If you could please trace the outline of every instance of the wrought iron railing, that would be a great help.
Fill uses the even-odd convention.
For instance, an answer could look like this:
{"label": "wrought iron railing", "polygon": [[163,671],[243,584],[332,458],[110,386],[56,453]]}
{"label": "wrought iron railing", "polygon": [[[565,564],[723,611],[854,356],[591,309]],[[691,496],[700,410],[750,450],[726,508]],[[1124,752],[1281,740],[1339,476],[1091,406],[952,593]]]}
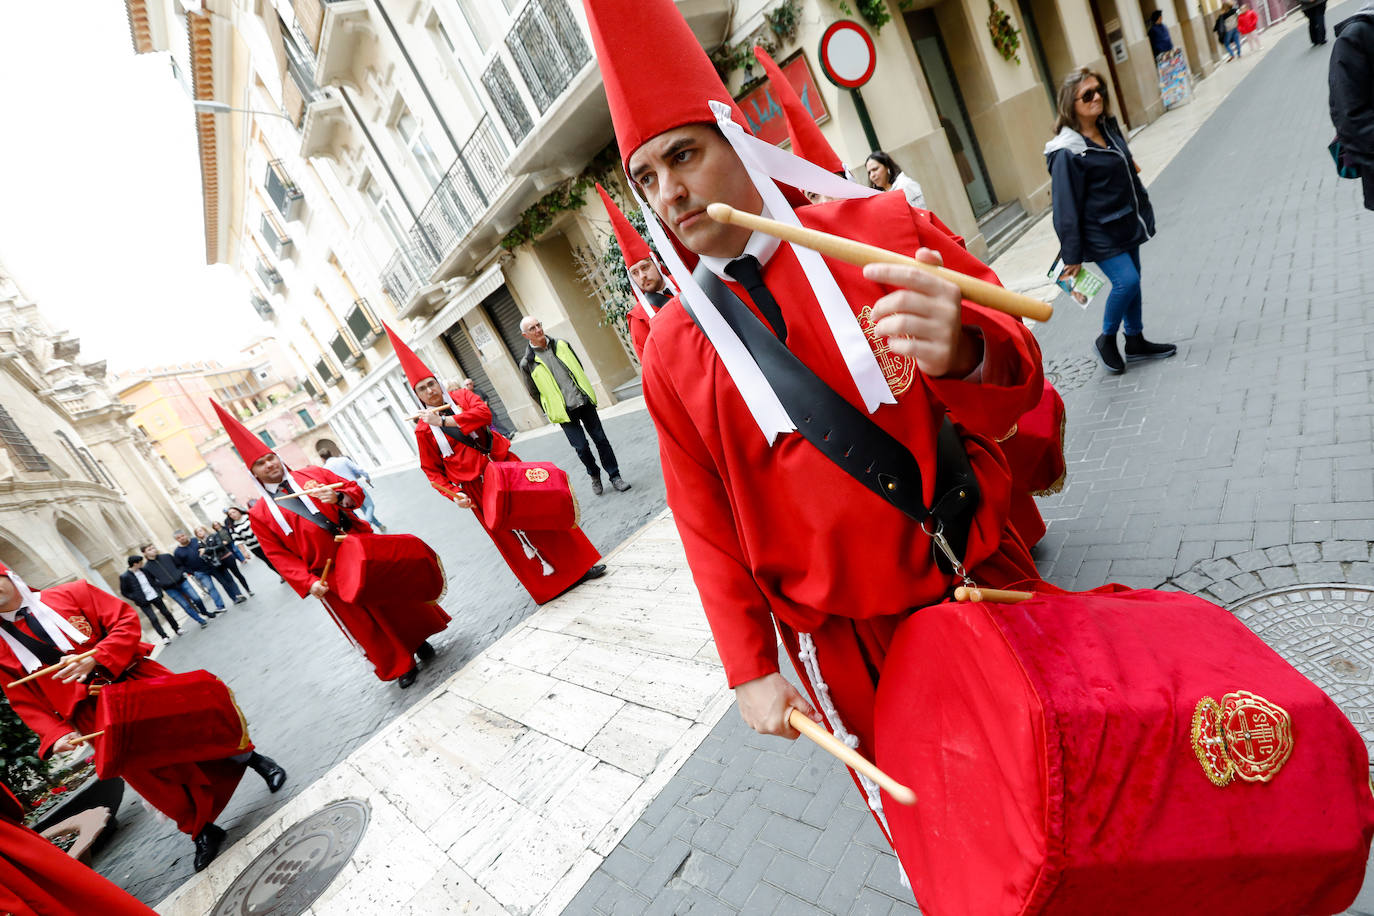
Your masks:
{"label": "wrought iron railing", "polygon": [[265,183],[267,194],[283,217],[290,220],[298,213],[303,194],[288,175],[281,160],[269,161]]}
{"label": "wrought iron railing", "polygon": [[345,324],[361,347],[367,347],[381,334],[382,330],[377,324],[365,299],[357,299],[345,318]]}
{"label": "wrought iron railing", "polygon": [[256,292],[250,293],[250,301],[254,309],[261,318],[266,321],[271,321],[274,316],[274,311],[271,305],[266,299]]}
{"label": "wrought iron railing", "polygon": [[321,380],[326,386],[334,384],[342,380],[340,375],[326,357],[319,360],[314,367]]}
{"label": "wrought iron railing", "polygon": [[343,331],[339,330],[330,341],[330,348],[338,360],[345,365],[352,365],[360,355],[350,344]]}
{"label": "wrought iron railing", "polygon": [[270,291],[280,286],[283,282],[280,273],[263,259],[259,258],[256,263],[256,272],[265,285],[266,285]]}
{"label": "wrought iron railing", "polygon": [[[517,17],[505,43],[541,115],[559,97],[590,57],[590,51],[566,0],[531,0]],[[652,54],[650,42],[646,47],[646,53]]]}
{"label": "wrought iron railing", "polygon": [[286,257],[292,248],[292,239],[264,212],[260,221],[260,230],[269,247],[277,257]]}
{"label": "wrought iron railing", "polygon": [[526,105],[500,56],[495,56],[483,73],[481,79],[499,114],[508,134],[516,144],[520,143],[533,127],[533,122]]}
{"label": "wrought iron railing", "polygon": [[397,249],[382,271],[380,279],[382,288],[398,309],[404,307],[411,297],[426,281],[428,274],[422,275],[417,266],[417,258],[413,249],[407,246]]}

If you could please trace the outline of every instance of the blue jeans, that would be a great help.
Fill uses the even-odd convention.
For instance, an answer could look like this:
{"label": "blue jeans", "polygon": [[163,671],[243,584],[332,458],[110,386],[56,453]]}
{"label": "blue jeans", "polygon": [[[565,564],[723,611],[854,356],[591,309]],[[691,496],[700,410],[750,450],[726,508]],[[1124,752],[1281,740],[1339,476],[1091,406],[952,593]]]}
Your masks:
{"label": "blue jeans", "polygon": [[1096,262],[1111,284],[1111,289],[1105,304],[1102,328],[1103,335],[1115,335],[1122,326],[1126,335],[1139,335],[1143,333],[1139,246],[1136,246],[1112,257]]}
{"label": "blue jeans", "polygon": [[1232,29],[1227,32],[1224,41],[1228,54],[1237,57],[1241,56],[1241,44],[1238,29]]}
{"label": "blue jeans", "polygon": [[171,596],[183,609],[191,619],[198,623],[205,624],[204,620],[197,611],[203,612],[207,609],[188,581],[182,579],[177,585],[165,588],[165,593]]}
{"label": "blue jeans", "polygon": [[357,511],[368,523],[375,527],[382,524],[377,519],[375,515],[375,505],[370,495],[364,491],[364,501]]}
{"label": "blue jeans", "polygon": [[[204,591],[210,596],[214,603],[217,610],[223,610],[225,606],[217,588],[215,586],[214,581],[210,574],[202,571],[197,571],[192,573],[195,577],[197,582]],[[231,598],[235,596],[231,593]]]}

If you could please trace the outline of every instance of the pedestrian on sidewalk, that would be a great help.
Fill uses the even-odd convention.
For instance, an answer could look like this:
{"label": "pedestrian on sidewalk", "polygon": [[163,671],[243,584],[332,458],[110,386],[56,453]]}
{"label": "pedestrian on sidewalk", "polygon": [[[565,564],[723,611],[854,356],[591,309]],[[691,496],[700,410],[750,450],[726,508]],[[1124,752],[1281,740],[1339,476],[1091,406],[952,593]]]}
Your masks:
{"label": "pedestrian on sidewalk", "polygon": [[1229,0],[1222,5],[1213,24],[1213,30],[1217,37],[1219,43],[1228,53],[1228,61],[1240,58],[1241,52],[1237,24],[1237,12],[1235,6]]}
{"label": "pedestrian on sidewalk", "polygon": [[521,333],[529,343],[520,363],[526,386],[532,398],[538,402],[549,421],[559,425],[582,462],[591,479],[593,492],[598,496],[603,494],[601,473],[588,442],[588,436],[595,445],[611,485],[618,491],[628,491],[632,486],[621,478],[617,460],[597,414],[595,394],[579,359],[568,341],[548,337],[536,316],[525,316],[520,323]]}
{"label": "pedestrian on sidewalk", "polygon": [[181,629],[162,599],[162,590],[153,582],[142,568],[146,559],[139,555],[128,556],[128,570],[120,575],[120,593],[129,601],[137,606],[147,617],[160,638],[168,642],[168,637],[155,614],[154,609],[161,613],[176,635],[181,635]]}
{"label": "pedestrian on sidewalk", "polygon": [[1359,170],[1366,209],[1374,210],[1374,0],[1370,0],[1356,13],[1335,26],[1336,41],[1329,61],[1329,107],[1337,139],[1345,151],[1344,159]]}
{"label": "pedestrian on sidewalk", "polygon": [[209,611],[186,577],[186,573],[177,565],[173,556],[168,553],[159,553],[156,547],[150,544],[142,547],[141,552],[145,559],[145,570],[156,585],[178,602],[190,618],[204,628],[209,625],[204,618],[213,618],[217,613]]}
{"label": "pedestrian on sidewalk", "polygon": [[1243,46],[1253,44],[1253,50],[1259,50],[1261,46],[1259,35],[1259,17],[1249,0],[1243,0],[1237,20],[1237,26],[1241,36]]}
{"label": "pedestrian on sidewalk", "polygon": [[519,531],[489,527],[481,510],[484,474],[491,461],[520,461],[506,438],[489,431],[490,411],[486,403],[465,388],[445,392],[435,376],[394,330],[384,324],[409,384],[424,412],[414,428],[421,467],[434,489],[463,509],[471,509],[510,569],[537,605],[544,603],[582,582],[605,575],[599,552],[578,526],[568,530],[541,530]]}
{"label": "pedestrian on sidewalk", "polygon": [[[1110,373],[1124,373],[1127,361],[1174,357],[1176,345],[1149,342],[1143,335],[1140,246],[1155,235],[1154,213],[1121,129],[1109,112],[1103,77],[1085,67],[1072,72],[1060,85],[1055,136],[1044,147],[1052,182],[1053,224],[1058,236],[1065,277],[1075,276],[1085,261],[1095,262],[1112,283],[1103,314],[1102,332],[1095,342],[1096,353]],[[1118,348],[1116,334],[1125,326],[1125,361]]]}
{"label": "pedestrian on sidewalk", "polygon": [[878,150],[871,153],[865,163],[866,173],[872,187],[882,191],[898,190],[902,192],[911,206],[925,209],[926,205],[922,189],[919,183],[899,167],[891,155],[884,151]]}
{"label": "pedestrian on sidewalk", "polygon": [[234,553],[234,543],[229,530],[220,524],[216,530],[208,530],[202,527],[196,529],[196,536],[202,540],[202,552],[211,566],[216,579],[232,584],[233,578],[237,580],[249,597],[254,595],[238,565],[238,561]]}
{"label": "pedestrian on sidewalk", "polygon": [[1327,0],[1301,0],[1301,11],[1308,21],[1309,38],[1313,48],[1327,43],[1325,19]]}
{"label": "pedestrian on sidewalk", "polygon": [[270,569],[279,575],[279,583],[285,582],[268,557],[253,532],[247,511],[238,507],[230,507],[226,512],[226,521],[237,542],[243,545]]}
{"label": "pedestrian on sidewalk", "polygon": [[[355,481],[363,480],[370,489],[372,485],[370,474],[350,457],[339,454],[327,445],[319,445],[317,450],[325,468],[342,478]],[[362,516],[381,533],[386,533],[386,526],[379,522],[375,515],[375,505],[369,493],[364,489],[364,500],[357,513]]]}
{"label": "pedestrian on sidewalk", "polygon": [[[217,613],[225,610],[225,605],[215,585],[218,568],[203,553],[203,546],[198,537],[193,537],[181,529],[173,533],[178,545],[171,553],[178,567],[184,572],[192,576],[200,587],[214,602]],[[231,579],[225,587],[235,605],[246,600]]]}
{"label": "pedestrian on sidewalk", "polygon": [[1150,15],[1150,24],[1147,32],[1153,55],[1157,57],[1172,50],[1173,44],[1168,28],[1163,22],[1163,13],[1159,10],[1154,10]]}

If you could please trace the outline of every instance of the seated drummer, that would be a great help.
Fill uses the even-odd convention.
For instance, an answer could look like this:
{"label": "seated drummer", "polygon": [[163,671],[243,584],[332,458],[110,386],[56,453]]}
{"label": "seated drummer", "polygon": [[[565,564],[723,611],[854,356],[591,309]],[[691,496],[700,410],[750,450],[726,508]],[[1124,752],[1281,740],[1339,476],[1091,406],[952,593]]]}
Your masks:
{"label": "seated drummer", "polygon": [[[791,379],[809,372],[910,451],[921,468],[923,503],[931,498],[936,474],[937,438],[946,415],[955,425],[981,493],[961,558],[978,584],[1001,588],[1039,578],[1028,551],[1007,524],[1011,478],[996,442],[1042,395],[1041,360],[1035,340],[1019,321],[962,300],[954,284],[911,267],[882,264],[859,268],[825,258],[821,269],[808,268],[790,244],[709,218],[705,206],[716,200],[755,215],[765,211],[763,193],[719,126],[708,101],[730,107],[735,124],[747,124],[672,0],[584,0],[626,173],[674,244],[699,259],[697,274],[707,286],[719,281],[743,304],[717,310],[780,340],[802,368],[789,370]],[[679,298],[659,311],[644,351],[643,389],[658,432],[666,492],[723,664],[745,721],[758,732],[796,738],[786,716],[794,708],[821,721],[819,713],[778,673],[775,620],[813,698],[838,737],[853,736],[861,753],[873,756],[873,701],[886,650],[898,623],[917,608],[941,601],[958,581],[936,566],[932,539],[919,522],[884,501],[795,431],[810,418],[779,406],[789,385],[746,373],[737,378]],[[990,270],[966,251],[930,212],[912,208],[899,193],[799,207],[794,213],[803,225],[893,250],[995,282]],[[668,52],[645,58],[640,37],[648,33]]]}
{"label": "seated drummer", "polygon": [[[40,756],[70,751],[79,747],[78,738],[95,730],[97,700],[89,685],[172,675],[173,671],[148,657],[153,647],[141,641],[141,617],[132,606],[82,580],[33,592],[15,572],[0,563],[0,672],[11,707],[40,738]],[[272,760],[252,750],[248,750],[224,759],[123,771],[118,774],[140,796],[195,840],[194,870],[203,870],[217,855],[226,832],[213,821],[229,801],[247,766],[262,776],[270,792],[279,791],[288,774]],[[59,663],[58,671],[15,686],[7,686],[31,672]],[[93,648],[95,655],[77,658]]]}

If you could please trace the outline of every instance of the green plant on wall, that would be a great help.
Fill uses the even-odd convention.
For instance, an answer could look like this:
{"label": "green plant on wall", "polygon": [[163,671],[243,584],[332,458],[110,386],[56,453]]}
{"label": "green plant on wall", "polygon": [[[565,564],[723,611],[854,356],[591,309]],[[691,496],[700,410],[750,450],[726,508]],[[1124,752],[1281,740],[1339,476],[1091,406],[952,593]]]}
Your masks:
{"label": "green plant on wall", "polygon": [[[627,315],[638,303],[625,267],[622,252],[614,233],[608,230],[605,234],[599,251],[583,248],[575,249],[580,279],[601,304],[602,318],[601,324],[612,328],[632,353]],[[630,222],[643,237],[649,238],[642,213],[634,202],[623,200],[618,184],[604,184]]]}
{"label": "green plant on wall", "polygon": [[510,230],[500,243],[502,248],[509,251],[535,240],[550,228],[561,213],[580,209],[586,202],[586,194],[618,165],[619,153],[613,142],[595,156],[579,175],[566,181],[545,195],[524,211],[515,227]]}
{"label": "green plant on wall", "polygon": [[722,79],[728,81],[730,74],[737,70],[752,67],[756,60],[753,53],[754,46],[758,45],[771,55],[776,55],[781,48],[794,40],[800,19],[800,8],[798,0],[783,0],[779,4],[764,13],[764,24],[735,44],[725,43],[711,55],[711,59]]}
{"label": "green plant on wall", "polygon": [[996,0],[991,0],[991,9],[988,21],[989,32],[994,45],[1004,60],[1013,60],[1020,65],[1018,50],[1020,46],[1019,31],[1013,26],[1011,16],[999,7]]}
{"label": "green plant on wall", "polygon": [[28,807],[47,790],[49,767],[38,755],[39,738],[19,717],[12,709],[7,699],[0,694],[0,777]]}

